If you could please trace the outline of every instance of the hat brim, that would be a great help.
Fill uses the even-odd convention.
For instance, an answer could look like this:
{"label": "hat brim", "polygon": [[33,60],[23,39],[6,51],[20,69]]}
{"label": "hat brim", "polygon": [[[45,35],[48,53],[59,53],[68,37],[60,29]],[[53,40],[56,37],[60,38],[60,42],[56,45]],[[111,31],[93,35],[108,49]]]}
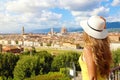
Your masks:
{"label": "hat brim", "polygon": [[103,39],[107,37],[108,35],[108,31],[105,29],[104,28],[101,32],[97,31],[96,31],[88,26],[87,24],[87,20],[83,21],[81,21],[80,24],[84,31],[89,35],[94,38],[99,39]]}

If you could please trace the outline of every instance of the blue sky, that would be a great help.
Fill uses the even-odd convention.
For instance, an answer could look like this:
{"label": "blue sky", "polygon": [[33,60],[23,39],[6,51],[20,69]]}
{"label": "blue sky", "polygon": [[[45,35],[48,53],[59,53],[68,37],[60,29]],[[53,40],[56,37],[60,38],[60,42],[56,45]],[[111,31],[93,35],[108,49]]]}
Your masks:
{"label": "blue sky", "polygon": [[0,33],[12,33],[21,32],[21,28],[24,26],[26,31],[31,31],[36,29],[51,28],[63,27],[64,26],[67,28],[76,27],[80,27],[79,24],[80,21],[88,18],[93,15],[97,15],[102,16],[106,18],[107,22],[114,22],[119,21],[120,23],[120,0],[0,0]]}

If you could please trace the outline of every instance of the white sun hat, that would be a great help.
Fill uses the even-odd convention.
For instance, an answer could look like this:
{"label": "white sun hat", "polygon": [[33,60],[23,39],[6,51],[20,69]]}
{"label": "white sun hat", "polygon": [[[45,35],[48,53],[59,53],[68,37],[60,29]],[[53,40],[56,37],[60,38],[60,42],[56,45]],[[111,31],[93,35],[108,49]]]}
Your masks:
{"label": "white sun hat", "polygon": [[81,21],[80,24],[84,31],[90,36],[97,39],[103,39],[107,37],[108,35],[108,31],[104,28],[106,28],[106,21],[102,18],[99,16],[93,16],[91,17],[87,20]]}

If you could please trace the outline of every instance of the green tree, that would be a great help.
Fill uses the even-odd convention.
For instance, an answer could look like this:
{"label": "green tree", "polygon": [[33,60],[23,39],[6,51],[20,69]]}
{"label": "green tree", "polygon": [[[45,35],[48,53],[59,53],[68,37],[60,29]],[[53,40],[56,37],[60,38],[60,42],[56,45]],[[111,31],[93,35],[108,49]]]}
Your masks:
{"label": "green tree", "polygon": [[50,54],[45,51],[42,51],[35,53],[35,55],[31,56],[27,55],[23,55],[19,61],[18,62],[14,70],[14,79],[17,80],[22,80],[26,78],[28,78],[32,76],[35,76],[41,74],[45,74],[49,72],[51,68],[52,58],[51,54]]}
{"label": "green tree", "polygon": [[59,72],[50,72],[50,73],[44,75],[40,75],[30,78],[24,80],[72,80],[64,74]]}
{"label": "green tree", "polygon": [[26,55],[22,56],[22,57],[18,62],[14,70],[14,79],[17,80],[22,80],[26,78],[27,77],[32,77],[30,76],[35,74],[35,70],[37,62],[35,61],[37,61],[37,57],[35,56],[24,56]]}
{"label": "green tree", "polygon": [[113,49],[112,54],[114,66],[116,66],[120,64],[120,48],[116,50],[114,50]]}
{"label": "green tree", "polygon": [[3,79],[7,79],[10,78],[8,79],[13,78],[13,73],[14,67],[15,67],[18,60],[19,60],[19,56],[17,55],[15,55],[11,53],[7,53],[3,54],[0,54],[0,77],[1,75]]}
{"label": "green tree", "polygon": [[14,41],[16,42],[16,44],[20,43],[17,41],[19,40]]}
{"label": "green tree", "polygon": [[[53,60],[53,56],[49,53],[46,51],[39,51],[41,52],[38,52],[34,55],[39,57],[38,58],[37,63],[38,61],[37,65],[38,65],[36,69],[39,69],[36,71],[40,71],[38,70],[42,68],[41,67],[43,68],[42,73],[38,73],[41,74],[43,74],[48,73],[51,69],[51,65]],[[36,74],[38,74],[37,72]],[[40,65],[41,65],[42,66],[40,66]]]}
{"label": "green tree", "polygon": [[71,65],[70,64],[74,62],[75,64],[76,70],[80,70],[80,67],[78,61],[80,54],[79,54],[75,52],[67,52],[69,53],[64,53],[59,55],[55,57],[52,63],[52,70],[54,71],[58,71],[61,69],[59,68],[71,67]]}

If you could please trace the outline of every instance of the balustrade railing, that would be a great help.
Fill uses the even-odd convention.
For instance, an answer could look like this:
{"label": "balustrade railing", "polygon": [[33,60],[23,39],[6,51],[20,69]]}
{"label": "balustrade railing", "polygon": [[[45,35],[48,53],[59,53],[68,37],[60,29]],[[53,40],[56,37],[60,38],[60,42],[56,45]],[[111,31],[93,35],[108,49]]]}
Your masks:
{"label": "balustrade railing", "polygon": [[116,67],[111,69],[111,74],[110,72],[109,80],[120,80],[120,66],[118,66]]}

